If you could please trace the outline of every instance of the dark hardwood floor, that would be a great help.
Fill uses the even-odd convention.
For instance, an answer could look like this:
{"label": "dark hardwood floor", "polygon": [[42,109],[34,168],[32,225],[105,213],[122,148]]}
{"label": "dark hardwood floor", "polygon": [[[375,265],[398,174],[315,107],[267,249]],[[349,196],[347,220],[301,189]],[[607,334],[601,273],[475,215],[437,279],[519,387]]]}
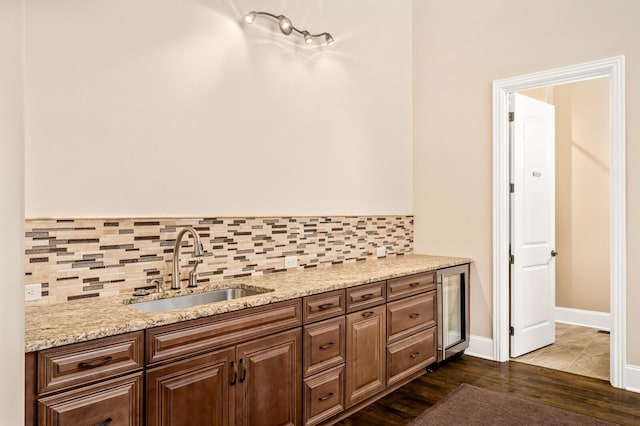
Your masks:
{"label": "dark hardwood floor", "polygon": [[640,394],[614,388],[605,381],[516,362],[499,363],[463,355],[434,372],[428,373],[413,381],[348,418],[337,424],[346,425],[388,426],[405,425],[427,408],[434,404],[461,384],[465,383],[518,397],[625,425],[640,425]]}

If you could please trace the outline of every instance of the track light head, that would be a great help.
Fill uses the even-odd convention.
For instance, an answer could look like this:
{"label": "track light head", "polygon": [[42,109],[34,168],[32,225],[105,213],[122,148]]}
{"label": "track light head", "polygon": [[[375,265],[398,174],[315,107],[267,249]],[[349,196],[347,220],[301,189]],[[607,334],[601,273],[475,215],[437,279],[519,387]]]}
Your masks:
{"label": "track light head", "polygon": [[251,11],[244,16],[244,19],[247,24],[251,24],[255,19],[256,17],[256,13],[255,11]]}

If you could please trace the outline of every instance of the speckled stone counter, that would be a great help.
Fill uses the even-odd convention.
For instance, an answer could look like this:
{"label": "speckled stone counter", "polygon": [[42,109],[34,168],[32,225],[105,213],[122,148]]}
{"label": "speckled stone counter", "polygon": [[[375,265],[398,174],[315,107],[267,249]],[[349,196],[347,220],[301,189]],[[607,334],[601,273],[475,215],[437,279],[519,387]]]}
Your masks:
{"label": "speckled stone counter", "polygon": [[[407,255],[306,270],[294,270],[281,273],[227,280],[192,290],[170,291],[138,298],[120,296],[90,300],[80,300],[58,304],[25,307],[25,353],[149,328],[277,302],[319,293],[462,264],[470,263],[471,259],[464,258],[416,255]],[[237,299],[170,311],[149,313],[133,308],[130,303],[176,296],[196,292],[202,292],[222,287],[258,287],[273,291]]]}

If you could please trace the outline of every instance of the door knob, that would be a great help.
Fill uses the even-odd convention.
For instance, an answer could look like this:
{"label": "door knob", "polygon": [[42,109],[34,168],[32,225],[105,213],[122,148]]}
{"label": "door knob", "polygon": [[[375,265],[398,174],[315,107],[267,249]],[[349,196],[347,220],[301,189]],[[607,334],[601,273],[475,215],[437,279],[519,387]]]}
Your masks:
{"label": "door knob", "polygon": [[553,251],[552,249],[551,254],[552,257],[556,257],[558,254],[559,253],[554,250]]}

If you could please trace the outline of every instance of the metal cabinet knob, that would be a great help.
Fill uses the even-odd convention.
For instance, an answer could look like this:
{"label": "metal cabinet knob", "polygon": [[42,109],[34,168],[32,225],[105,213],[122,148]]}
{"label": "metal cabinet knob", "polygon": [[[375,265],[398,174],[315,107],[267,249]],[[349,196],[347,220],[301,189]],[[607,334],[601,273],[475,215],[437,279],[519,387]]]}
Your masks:
{"label": "metal cabinet knob", "polygon": [[556,257],[558,254],[559,253],[554,250],[553,251],[552,249],[551,254],[552,257]]}

